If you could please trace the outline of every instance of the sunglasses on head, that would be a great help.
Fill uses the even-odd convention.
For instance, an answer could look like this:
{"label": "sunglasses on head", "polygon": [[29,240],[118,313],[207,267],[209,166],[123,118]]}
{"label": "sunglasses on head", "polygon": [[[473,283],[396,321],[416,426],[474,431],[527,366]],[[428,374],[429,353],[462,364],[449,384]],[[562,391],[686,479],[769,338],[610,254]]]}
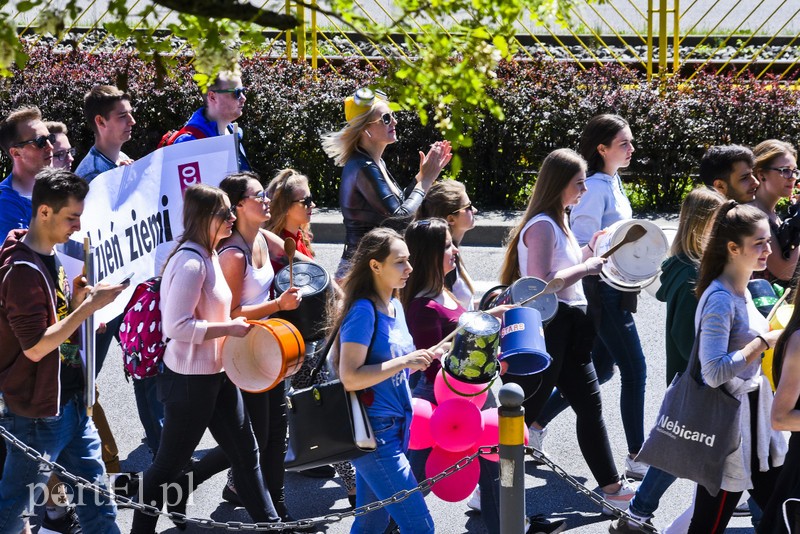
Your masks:
{"label": "sunglasses on head", "polygon": [[307,196],[302,199],[295,200],[292,202],[298,203],[302,203],[304,207],[309,208],[314,203],[314,199],[312,195],[308,195],[310,196]]}
{"label": "sunglasses on head", "polygon": [[212,89],[213,92],[220,93],[226,93],[233,94],[236,99],[238,99],[245,95],[246,89],[245,87],[238,87],[231,89],[215,89],[217,90]]}
{"label": "sunglasses on head", "polygon": [[396,117],[394,113],[392,112],[388,112],[383,114],[379,118],[373,121],[371,121],[372,123],[381,122],[385,125],[387,125],[387,126],[391,124],[392,120],[396,121]]}
{"label": "sunglasses on head", "polygon": [[34,144],[37,148],[41,149],[45,148],[46,144],[49,142],[51,145],[55,143],[56,135],[54,134],[50,134],[46,135],[43,135],[33,139],[17,143],[11,146],[14,147],[22,147],[29,144]]}

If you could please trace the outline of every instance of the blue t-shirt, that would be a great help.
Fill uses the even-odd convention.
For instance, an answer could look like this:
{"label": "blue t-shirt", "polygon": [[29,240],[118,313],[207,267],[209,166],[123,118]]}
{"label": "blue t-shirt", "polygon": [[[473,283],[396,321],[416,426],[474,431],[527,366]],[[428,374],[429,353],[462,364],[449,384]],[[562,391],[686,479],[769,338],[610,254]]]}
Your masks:
{"label": "blue t-shirt", "polygon": [[[93,146],[92,146],[87,154],[84,158],[78,165],[74,172],[77,175],[90,182],[100,174],[118,167],[117,163],[112,161]],[[119,159],[129,159],[125,153],[120,152]]]}
{"label": "blue t-shirt", "polygon": [[28,228],[32,213],[32,203],[30,198],[22,196],[12,187],[12,176],[10,173],[7,178],[0,183],[0,247],[11,230]]}
{"label": "blue t-shirt", "polygon": [[[404,369],[393,376],[369,388],[361,398],[369,415],[375,417],[402,417],[407,419],[406,431],[408,431],[412,410],[410,389],[408,383],[408,370]],[[391,304],[395,310],[394,318],[378,312],[378,329],[372,349],[368,355],[365,364],[378,364],[407,354],[415,350],[413,339],[408,329],[401,304],[397,299],[392,299]],[[375,312],[372,302],[366,299],[360,299],[354,303],[341,325],[340,336],[341,342],[351,342],[369,346],[375,323]]]}

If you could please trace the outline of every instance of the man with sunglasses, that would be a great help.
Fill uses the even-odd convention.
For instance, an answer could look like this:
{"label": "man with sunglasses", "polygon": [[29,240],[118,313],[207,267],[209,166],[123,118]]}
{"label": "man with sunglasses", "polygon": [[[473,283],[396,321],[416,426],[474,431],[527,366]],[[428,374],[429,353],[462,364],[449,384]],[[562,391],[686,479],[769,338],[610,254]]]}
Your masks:
{"label": "man with sunglasses", "polygon": [[[232,123],[242,115],[244,105],[246,101],[245,91],[237,66],[235,70],[220,72],[216,79],[208,88],[204,96],[204,106],[193,113],[191,117],[171,143],[179,143],[209,137],[233,134],[234,130]],[[239,166],[242,171],[252,170],[243,148],[239,143]],[[242,131],[238,128],[237,133],[241,141]]]}
{"label": "man with sunglasses", "polygon": [[27,228],[31,215],[31,198],[36,174],[42,169],[51,165],[53,157],[53,145],[54,139],[43,122],[40,110],[34,106],[16,108],[0,122],[0,147],[12,159],[12,172],[0,184],[0,240],[4,241],[10,230]]}
{"label": "man with sunglasses", "polygon": [[121,151],[122,145],[131,139],[132,128],[136,123],[133,117],[130,96],[116,87],[108,85],[95,85],[84,97],[84,115],[90,128],[94,132],[95,142],[87,154],[75,169],[75,173],[90,182],[97,176],[102,173],[122,165],[129,165],[134,161]]}

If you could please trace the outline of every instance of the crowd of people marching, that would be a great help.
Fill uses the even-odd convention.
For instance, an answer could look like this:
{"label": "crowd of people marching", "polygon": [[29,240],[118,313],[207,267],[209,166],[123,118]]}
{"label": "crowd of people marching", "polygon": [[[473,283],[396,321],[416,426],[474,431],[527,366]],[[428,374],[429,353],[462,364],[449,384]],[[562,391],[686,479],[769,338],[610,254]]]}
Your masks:
{"label": "crowd of people marching", "polygon": [[[244,508],[256,522],[290,521],[303,510],[288,510],[283,493],[287,432],[286,387],[302,388],[322,379],[310,371],[325,355],[320,342],[308,342],[305,361],[297,374],[261,393],[239,389],[222,367],[222,340],[249,336],[256,321],[281,312],[307,310],[298,287],[275,292],[276,275],[290,260],[283,240],[293,240],[297,259],[314,262],[311,219],[315,201],[306,176],[287,168],[269,178],[252,171],[242,144],[237,144],[240,171],[223,178],[218,187],[201,184],[186,188],[183,203],[183,232],[161,270],[160,303],[165,350],[156,374],[133,380],[138,412],[154,460],[139,482],[121,471],[116,443],[99,402],[87,417],[78,327],[86,318],[115,299],[128,284],[89,286],[84,276],[70,282],[53,248],[77,232],[91,182],[104,172],[133,162],[122,150],[135,124],[129,95],[113,86],[97,85],[86,94],[84,112],[96,142],[72,172],[75,155],[66,124],[45,121],[36,106],[18,108],[0,121],[0,146],[12,162],[12,172],[0,185],[0,233],[5,237],[0,264],[0,426],[75,474],[125,495],[125,487],[142,502],[184,514],[189,493],[218,472],[229,472],[221,498]],[[764,280],[779,293],[794,290],[800,245],[793,194],[799,174],[796,149],[785,141],[767,140],[752,149],[736,145],[710,147],[698,164],[701,182],[683,201],[678,229],[661,268],[657,298],[666,304],[667,384],[678,374],[698,370],[698,380],[737,401],[736,417],[722,424],[735,430],[736,447],[721,454],[710,485],[699,483],[685,513],[670,525],[668,532],[722,533],[737,508],[748,508],[758,533],[800,532],[800,511],[790,504],[800,493],[800,306],[786,323],[772,330],[749,290],[752,280]],[[433,349],[458,328],[461,316],[480,307],[475,285],[457,249],[478,213],[462,183],[440,177],[453,155],[448,142],[436,142],[419,155],[419,171],[403,189],[382,160],[385,149],[397,140],[397,121],[386,95],[363,87],[344,101],[344,127],[323,137],[323,149],[342,170],[339,196],[346,236],[321,337],[335,336],[331,368],[348,391],[358,391],[376,439],[377,450],[315,471],[339,476],[352,506],[361,506],[417,486],[429,450],[409,450],[413,397],[436,403],[434,384],[449,346]],[[639,288],[609,282],[608,258],[598,253],[612,226],[634,217],[619,174],[634,158],[634,132],[623,117],[603,113],[584,125],[579,147],[554,150],[543,160],[525,213],[508,238],[498,281],[508,286],[525,277],[561,281],[556,307],[542,330],[551,365],[534,375],[503,374],[500,380],[521,385],[532,446],[544,451],[548,423],[568,406],[576,413],[575,439],[605,502],[628,512],[608,525],[610,533],[639,532],[651,521],[661,497],[675,479],[657,451],[646,454],[649,426],[644,417],[646,394],[646,360],[634,320]],[[118,533],[115,503],[102,496],[71,507],[58,505],[58,479],[16,447],[5,446],[0,482],[0,533],[30,530],[30,484],[49,484],[51,498],[43,515],[43,526],[53,532]],[[165,144],[243,133],[232,125],[243,112],[247,93],[237,72],[224,72],[208,88],[203,105]],[[351,533],[432,533],[437,530],[422,493],[417,492],[402,501],[355,518]],[[498,464],[480,458],[480,482],[468,505],[478,510],[490,534],[500,533]],[[600,390],[618,367],[621,379],[620,409],[627,452],[619,470],[604,419]],[[95,347],[98,373],[124,319],[122,315],[97,328]],[[564,519],[528,518],[528,533],[557,533],[567,528]],[[154,533],[159,517],[135,510],[133,533]],[[198,459],[193,455],[207,428],[219,445]],[[514,305],[488,303],[486,313],[501,319]],[[791,205],[787,218],[777,215],[780,203]],[[772,365],[761,364],[771,350]]]}

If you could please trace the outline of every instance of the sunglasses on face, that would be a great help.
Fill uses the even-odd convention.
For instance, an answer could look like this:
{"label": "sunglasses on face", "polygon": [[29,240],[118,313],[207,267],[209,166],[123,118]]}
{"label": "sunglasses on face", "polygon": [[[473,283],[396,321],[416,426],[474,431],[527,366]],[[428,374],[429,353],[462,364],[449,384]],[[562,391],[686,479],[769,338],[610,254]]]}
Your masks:
{"label": "sunglasses on face", "polygon": [[396,117],[393,112],[389,112],[382,114],[379,118],[373,121],[370,122],[374,123],[381,122],[385,125],[390,125],[393,120],[396,122]]}
{"label": "sunglasses on face", "polygon": [[238,99],[245,95],[246,89],[245,87],[239,87],[231,89],[222,89],[212,90],[213,92],[220,93],[225,93],[232,94],[237,99]]}
{"label": "sunglasses on face", "polygon": [[800,176],[800,169],[787,167],[783,167],[779,168],[772,167],[768,170],[773,170],[778,172],[784,179],[793,179],[797,180]]}
{"label": "sunglasses on face", "polygon": [[225,220],[235,219],[236,215],[236,206],[232,206],[229,208],[224,208],[215,213],[215,217],[216,216]]}
{"label": "sunglasses on face", "polygon": [[469,204],[450,213],[450,215],[454,215],[466,210],[473,211],[473,207],[472,203],[469,203]]}
{"label": "sunglasses on face", "polygon": [[43,135],[33,139],[17,143],[11,146],[14,147],[22,147],[29,144],[34,144],[37,148],[42,149],[46,146],[49,141],[51,145],[55,143],[56,135],[54,134],[49,134],[47,135]]}
{"label": "sunglasses on face", "polygon": [[68,154],[74,158],[76,154],[76,148],[70,148],[70,149],[59,151],[53,153],[53,158],[57,160],[62,162],[66,160]]}
{"label": "sunglasses on face", "polygon": [[266,191],[262,191],[254,195],[246,195],[245,198],[250,198],[255,200],[258,202],[263,203],[267,202],[270,198],[266,195]]}
{"label": "sunglasses on face", "polygon": [[307,208],[311,207],[314,202],[314,199],[312,195],[308,195],[310,196],[307,196],[302,199],[295,200],[292,202],[297,203],[302,203],[304,207]]}

